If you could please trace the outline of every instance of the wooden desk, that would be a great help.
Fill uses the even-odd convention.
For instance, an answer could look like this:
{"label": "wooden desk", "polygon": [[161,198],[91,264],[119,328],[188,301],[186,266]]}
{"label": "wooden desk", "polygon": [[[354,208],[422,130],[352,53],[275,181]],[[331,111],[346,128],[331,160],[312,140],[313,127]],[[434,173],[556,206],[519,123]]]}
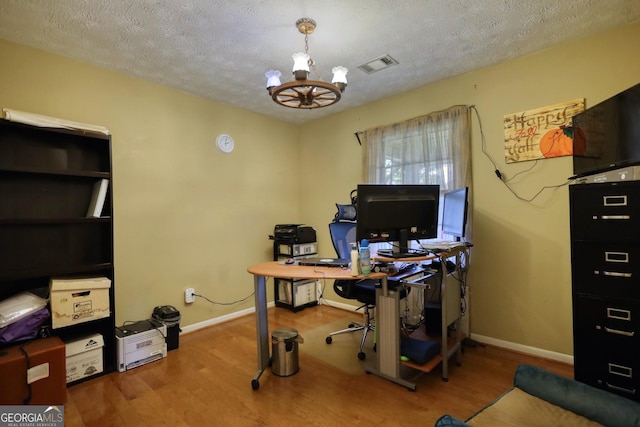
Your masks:
{"label": "wooden desk", "polygon": [[[270,363],[270,339],[268,329],[266,286],[266,277],[283,278],[347,280],[380,279],[382,285],[376,292],[376,319],[377,347],[375,366],[367,366],[366,371],[406,387],[411,390],[417,389],[415,383],[407,379],[406,372],[402,372],[402,368],[408,366],[422,370],[417,365],[405,364],[400,361],[400,324],[399,291],[389,289],[386,274],[373,272],[366,276],[351,276],[349,269],[292,265],[286,265],[273,261],[252,265],[246,270],[254,276],[257,342],[258,370],[251,383],[253,390],[259,389],[259,379]],[[441,258],[444,270],[443,279],[441,283],[442,301],[442,350],[441,355],[443,380],[448,381],[448,359],[455,354],[457,362],[461,363],[461,341],[459,336],[460,306],[460,286],[447,286],[446,259],[455,256],[459,264],[460,252],[468,250],[466,246],[449,252],[421,257],[398,259],[378,257],[374,254],[372,258],[381,261],[394,261],[415,262]],[[448,326],[454,322],[458,322],[457,326],[458,338],[453,342],[448,342]]]}
{"label": "wooden desk", "polygon": [[350,280],[371,279],[380,279],[382,286],[381,291],[387,294],[387,275],[383,273],[372,273],[366,276],[351,276],[349,269],[330,267],[322,267],[291,265],[281,264],[275,261],[251,265],[246,271],[254,275],[254,287],[255,295],[257,344],[258,370],[251,383],[253,390],[259,389],[259,378],[270,363],[270,339],[268,329],[267,300],[266,293],[266,277],[283,278],[310,279]]}

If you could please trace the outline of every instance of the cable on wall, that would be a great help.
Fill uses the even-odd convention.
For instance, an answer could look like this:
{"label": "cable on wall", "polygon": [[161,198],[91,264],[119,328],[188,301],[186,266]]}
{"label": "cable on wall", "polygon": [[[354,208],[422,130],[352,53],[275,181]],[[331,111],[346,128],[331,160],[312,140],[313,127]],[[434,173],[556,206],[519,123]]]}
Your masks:
{"label": "cable on wall", "polygon": [[492,164],[496,175],[509,191],[518,199],[527,202],[531,202],[534,200],[547,189],[556,189],[568,185],[572,180],[568,180],[561,184],[544,186],[531,197],[527,198],[519,195],[509,183],[511,181],[521,174],[531,171],[537,164],[538,160],[536,159],[533,165],[529,168],[519,172],[509,179],[506,178],[499,169],[496,162],[486,150],[486,141],[480,116],[478,111],[474,104],[469,107],[475,112],[475,113],[479,126],[481,138],[481,147],[482,151]]}
{"label": "cable on wall", "polygon": [[251,298],[255,295],[255,292],[252,292],[251,294],[246,297],[243,298],[235,301],[229,302],[220,302],[214,301],[210,299],[203,295],[195,293],[193,294],[195,297],[199,297],[202,298],[212,304],[225,306],[232,305],[242,302],[243,302]]}

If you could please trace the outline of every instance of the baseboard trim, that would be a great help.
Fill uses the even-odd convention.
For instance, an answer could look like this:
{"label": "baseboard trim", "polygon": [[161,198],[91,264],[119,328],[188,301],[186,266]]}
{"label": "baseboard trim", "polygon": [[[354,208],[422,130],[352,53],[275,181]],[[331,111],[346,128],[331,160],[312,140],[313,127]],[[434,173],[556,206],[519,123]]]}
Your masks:
{"label": "baseboard trim", "polygon": [[322,298],[319,302],[320,305],[325,305],[336,308],[348,311],[356,312],[359,307],[360,306],[355,306],[350,304],[329,300]]}
{"label": "baseboard trim", "polygon": [[572,365],[574,364],[574,359],[572,355],[563,354],[563,353],[554,352],[538,348],[510,342],[472,333],[469,338],[481,343],[494,346],[541,358],[552,360]]}

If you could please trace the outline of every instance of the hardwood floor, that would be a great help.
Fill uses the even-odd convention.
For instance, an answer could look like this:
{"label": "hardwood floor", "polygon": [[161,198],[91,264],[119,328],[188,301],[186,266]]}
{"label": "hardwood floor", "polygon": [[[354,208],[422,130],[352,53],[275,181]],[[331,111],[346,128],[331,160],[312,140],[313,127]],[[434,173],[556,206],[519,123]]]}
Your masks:
{"label": "hardwood floor", "polygon": [[[296,426],[300,425],[323,426],[361,425],[368,426],[431,426],[441,415],[448,413],[463,419],[467,418],[511,387],[515,369],[521,363],[533,364],[567,377],[573,377],[573,366],[541,359],[492,347],[464,347],[461,367],[451,362],[448,382],[442,382],[440,369],[419,377],[415,393],[374,375],[353,376],[301,351],[299,355],[300,372],[290,377],[277,377],[268,370],[262,375],[259,390],[251,390],[251,380],[257,369],[255,317],[252,315],[180,336],[179,349],[168,352],[167,358],[121,373],[112,373],[68,388],[65,409],[65,426]],[[279,308],[269,308],[270,331],[282,327],[294,327],[304,337],[304,332],[346,316],[361,320],[360,315],[327,306],[318,306],[295,313]]]}

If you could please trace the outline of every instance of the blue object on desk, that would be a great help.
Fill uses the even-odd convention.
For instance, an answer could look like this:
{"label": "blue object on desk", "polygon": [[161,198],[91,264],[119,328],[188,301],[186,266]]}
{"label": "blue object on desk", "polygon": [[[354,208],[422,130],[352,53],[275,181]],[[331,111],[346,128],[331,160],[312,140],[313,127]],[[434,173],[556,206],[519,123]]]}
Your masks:
{"label": "blue object on desk", "polygon": [[405,356],[415,363],[420,364],[424,364],[440,353],[441,346],[439,342],[431,341],[424,341],[406,337],[401,337],[401,346],[400,351],[401,355]]}

